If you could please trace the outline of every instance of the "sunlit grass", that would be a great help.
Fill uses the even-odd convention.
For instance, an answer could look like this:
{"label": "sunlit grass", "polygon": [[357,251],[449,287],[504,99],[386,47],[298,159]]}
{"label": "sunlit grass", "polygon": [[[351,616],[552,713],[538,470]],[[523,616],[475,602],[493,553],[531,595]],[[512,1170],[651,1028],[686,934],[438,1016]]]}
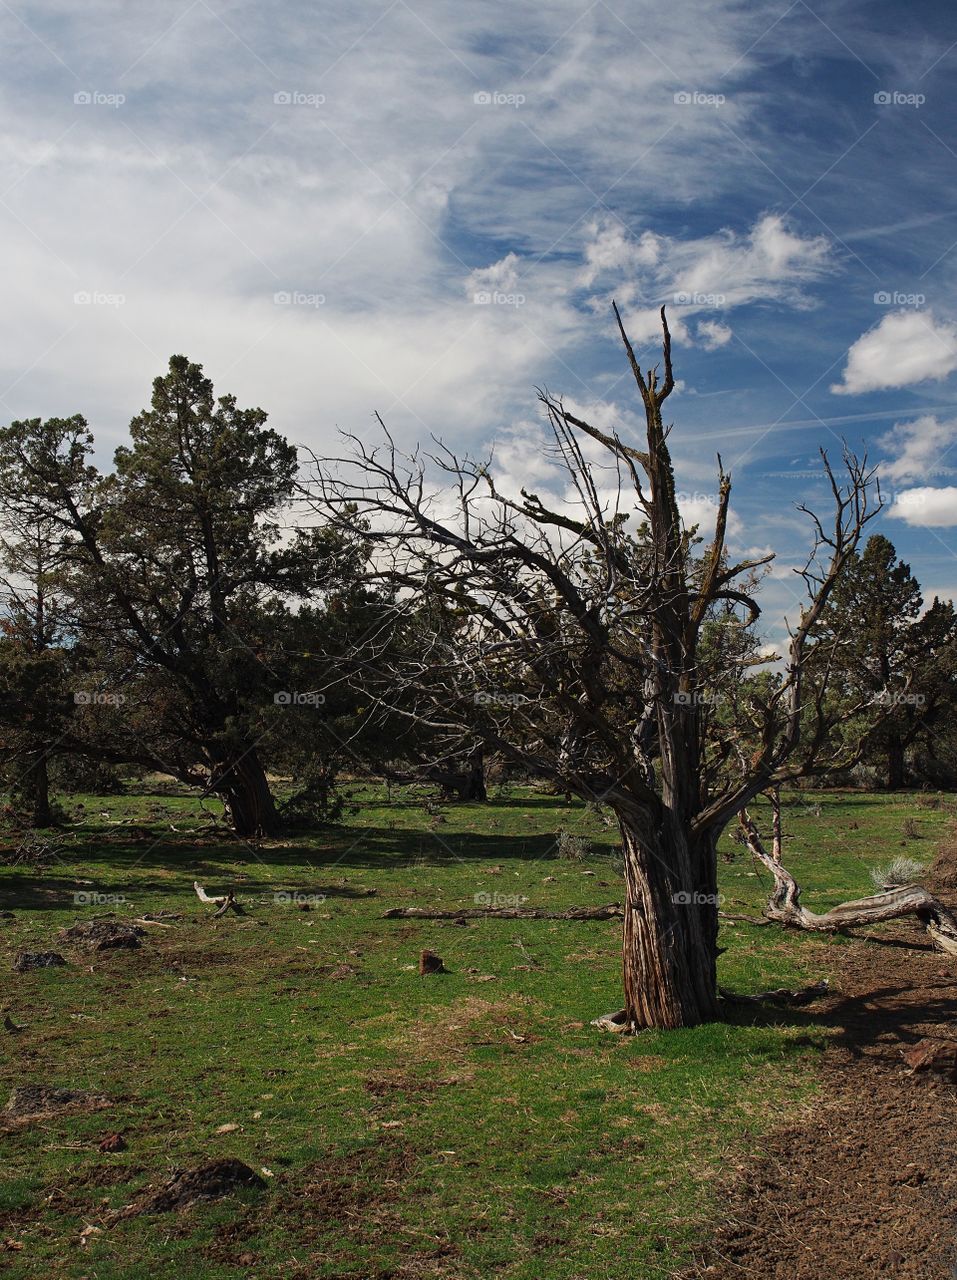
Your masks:
{"label": "sunlit grass", "polygon": [[[25,1032],[4,1038],[3,1087],[35,1081],[103,1091],[117,1100],[113,1110],[43,1122],[5,1137],[0,1237],[24,1246],[2,1255],[9,1274],[26,1277],[352,1277],[356,1280],[395,1274],[561,1280],[665,1276],[714,1210],[713,1173],[751,1145],[773,1103],[797,1107],[813,1085],[805,1064],[823,1038],[810,1010],[771,1016],[745,1011],[726,1023],[623,1040],[597,1032],[588,1021],[620,1003],[618,922],[511,921],[437,922],[380,919],[391,905],[467,906],[507,898],[554,909],[620,900],[622,887],[614,866],[615,829],[583,806],[519,788],[487,805],[428,806],[413,793],[366,787],[348,824],[254,847],[203,832],[206,818],[187,795],[75,798],[56,861],[38,873],[6,869],[0,878],[14,920],[3,925],[6,1005]],[[905,797],[824,794],[789,798],[785,813],[788,861],[815,907],[871,891],[870,868],[900,852],[928,861],[952,816]],[[730,923],[722,931],[721,983],[742,992],[835,975],[846,943]],[[271,1173],[266,1193],[157,1218],[132,1218],[107,1227],[101,1215],[179,1167],[228,1153]],[[94,954],[69,950],[70,968],[17,976],[8,969],[16,950],[58,948],[57,928],[113,909],[121,919],[169,910],[182,916],[167,929],[151,928],[141,951]],[[720,876],[725,910],[758,915],[767,883],[740,846],[726,840]],[[234,884],[250,915],[213,920],[192,892],[194,878],[214,892]],[[588,837],[592,849],[581,862],[557,857],[555,836],[561,828]],[[441,954],[450,972],[422,980],[415,965],[423,946]],[[125,1133],[126,1152],[102,1155],[96,1143],[113,1128]],[[81,1248],[80,1234],[88,1223],[106,1228]],[[918,838],[902,835],[905,818],[917,821]],[[146,828],[131,840],[124,822]],[[329,976],[346,963],[354,974]]]}

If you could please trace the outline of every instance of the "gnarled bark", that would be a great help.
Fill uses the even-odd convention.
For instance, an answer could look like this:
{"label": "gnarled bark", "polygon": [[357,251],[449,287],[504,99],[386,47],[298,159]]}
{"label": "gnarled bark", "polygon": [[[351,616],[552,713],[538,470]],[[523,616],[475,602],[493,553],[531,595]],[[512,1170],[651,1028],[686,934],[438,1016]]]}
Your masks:
{"label": "gnarled bark", "polygon": [[782,862],[779,847],[776,856],[765,848],[755,823],[746,810],[742,810],[738,818],[749,849],[772,874],[774,882],[765,911],[768,918],[789,926],[810,931],[835,932],[848,927],[869,925],[913,915],[918,919],[937,949],[957,956],[957,917],[925,888],[916,884],[897,886],[864,898],[843,903],[823,913],[815,913],[802,905],[800,886]]}
{"label": "gnarled bark", "polygon": [[262,762],[254,748],[249,748],[234,761],[224,762],[208,785],[222,798],[235,834],[241,837],[255,837],[273,834],[280,828],[275,804]]}
{"label": "gnarled bark", "polygon": [[623,933],[624,1024],[629,1032],[651,1027],[676,1028],[712,1020],[718,1017],[716,963],[717,897],[707,836],[701,846],[688,840],[682,827],[666,811],[657,825],[646,815],[643,821],[620,819],[626,893]]}

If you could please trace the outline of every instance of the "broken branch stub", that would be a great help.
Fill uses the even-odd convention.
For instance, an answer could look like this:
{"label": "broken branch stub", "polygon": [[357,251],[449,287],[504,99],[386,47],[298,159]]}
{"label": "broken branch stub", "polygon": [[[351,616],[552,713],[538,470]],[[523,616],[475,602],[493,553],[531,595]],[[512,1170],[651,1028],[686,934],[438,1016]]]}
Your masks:
{"label": "broken branch stub", "polygon": [[213,918],[219,917],[231,911],[239,915],[247,915],[246,911],[236,900],[234,891],[230,890],[224,895],[214,896],[208,895],[204,887],[197,882],[194,882],[194,889],[200,901],[204,903],[217,905],[218,909],[213,914]]}

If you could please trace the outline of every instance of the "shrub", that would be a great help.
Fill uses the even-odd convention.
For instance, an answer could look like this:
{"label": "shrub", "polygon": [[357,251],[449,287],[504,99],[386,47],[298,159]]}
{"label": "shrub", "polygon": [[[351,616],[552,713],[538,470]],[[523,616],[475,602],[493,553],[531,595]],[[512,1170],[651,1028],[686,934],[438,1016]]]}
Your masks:
{"label": "shrub", "polygon": [[871,877],[877,889],[882,889],[911,884],[921,875],[924,869],[923,865],[915,859],[902,855],[897,855],[888,865],[881,867],[875,867],[871,869]]}
{"label": "shrub", "polygon": [[564,860],[575,861],[583,861],[590,855],[592,847],[591,841],[585,836],[560,829],[557,836],[557,844],[558,856]]}

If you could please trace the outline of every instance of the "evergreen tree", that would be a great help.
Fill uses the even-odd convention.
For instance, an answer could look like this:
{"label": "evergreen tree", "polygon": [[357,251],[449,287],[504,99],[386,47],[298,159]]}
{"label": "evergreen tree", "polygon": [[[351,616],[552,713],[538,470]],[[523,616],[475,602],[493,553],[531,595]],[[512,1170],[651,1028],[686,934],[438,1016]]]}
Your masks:
{"label": "evergreen tree", "polygon": [[953,679],[953,653],[957,638],[957,620],[952,604],[935,600],[926,612],[919,583],[886,536],[872,535],[862,551],[854,556],[834,589],[822,620],[820,638],[838,642],[833,651],[843,694],[851,703],[867,697],[888,711],[869,739],[865,760],[880,765],[885,786],[894,789],[905,786],[907,750],[923,735],[933,732],[944,707],[952,706],[957,692]]}
{"label": "evergreen tree", "polygon": [[103,759],[134,761],[164,771],[222,797],[237,834],[273,831],[278,818],[260,753],[264,708],[272,704],[282,682],[263,659],[260,630],[262,610],[311,593],[318,581],[322,534],[282,537],[297,478],[296,450],[267,425],[263,409],[239,409],[234,396],[216,397],[200,366],[174,355],[167,374],[154,381],[151,407],[131,421],[131,444],[116,449],[114,473],[102,477],[88,462],[92,441],[83,419],[16,422],[0,433],[0,492],[19,518],[43,519],[58,538],[58,584],[69,600],[74,643],[91,652],[100,683],[86,698],[96,705],[95,727]]}

